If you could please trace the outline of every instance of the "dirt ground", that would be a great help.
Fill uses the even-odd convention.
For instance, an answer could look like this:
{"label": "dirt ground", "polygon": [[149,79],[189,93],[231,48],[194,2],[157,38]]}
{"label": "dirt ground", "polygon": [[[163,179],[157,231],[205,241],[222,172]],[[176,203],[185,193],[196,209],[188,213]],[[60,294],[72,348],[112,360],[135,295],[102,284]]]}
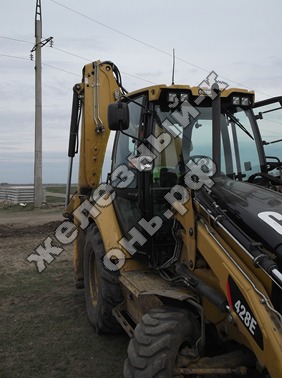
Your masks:
{"label": "dirt ground", "polygon": [[55,246],[60,244],[54,239],[54,232],[57,226],[63,221],[61,207],[43,209],[21,208],[15,209],[0,209],[0,367],[0,378],[33,377],[114,377],[122,377],[123,362],[126,357],[126,350],[129,339],[126,335],[116,336],[97,336],[86,315],[84,300],[84,291],[75,289],[73,278],[72,255],[72,246],[63,247],[64,251],[51,262],[42,273],[38,273],[35,262],[28,262],[27,257],[49,236],[53,238]]}

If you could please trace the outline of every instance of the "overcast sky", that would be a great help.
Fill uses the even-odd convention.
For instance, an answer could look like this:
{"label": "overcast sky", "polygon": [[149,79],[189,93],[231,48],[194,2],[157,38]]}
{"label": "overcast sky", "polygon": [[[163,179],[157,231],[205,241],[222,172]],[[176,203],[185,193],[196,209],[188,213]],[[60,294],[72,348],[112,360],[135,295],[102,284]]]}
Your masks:
{"label": "overcast sky", "polygon": [[[256,92],[256,100],[282,95],[282,49],[280,43],[282,32],[282,0],[239,0],[235,1],[221,0],[173,0],[141,0],[100,1],[90,0],[42,0],[43,40],[53,35],[54,41],[53,49],[48,44],[42,49],[43,77],[43,183],[66,182],[67,172],[67,151],[73,84],[80,82],[83,65],[94,60],[111,60],[120,68],[125,88],[129,91],[156,83],[171,84],[172,50],[176,51],[176,62],[175,83],[197,85],[213,70],[232,87],[243,86]],[[0,182],[19,183],[33,183],[34,134],[34,62],[29,59],[30,51],[34,44],[34,24],[36,0],[10,0],[2,1],[0,20],[0,75],[1,79],[0,126]]]}

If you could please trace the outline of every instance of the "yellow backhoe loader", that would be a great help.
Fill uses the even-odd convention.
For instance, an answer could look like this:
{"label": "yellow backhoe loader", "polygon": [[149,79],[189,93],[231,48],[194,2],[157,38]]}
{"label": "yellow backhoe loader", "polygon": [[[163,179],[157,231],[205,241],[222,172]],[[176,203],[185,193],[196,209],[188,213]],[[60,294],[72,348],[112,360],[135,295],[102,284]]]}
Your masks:
{"label": "yellow backhoe loader", "polygon": [[[130,338],[123,374],[125,378],[225,376],[267,377],[280,378],[282,373],[282,225],[281,163],[278,156],[267,157],[265,150],[267,142],[262,140],[258,123],[267,118],[263,108],[277,103],[281,110],[281,97],[255,104],[253,92],[228,86],[210,77],[199,86],[179,85],[155,85],[129,93],[124,89],[118,68],[110,61],[96,61],[83,67],[82,81],[74,86],[69,145],[69,175],[65,214],[77,227],[77,237],[74,243],[74,267],[76,287],[84,288],[88,317],[98,333],[117,333],[125,331]],[[73,159],[78,151],[80,156],[77,192],[71,198],[70,193]]]}

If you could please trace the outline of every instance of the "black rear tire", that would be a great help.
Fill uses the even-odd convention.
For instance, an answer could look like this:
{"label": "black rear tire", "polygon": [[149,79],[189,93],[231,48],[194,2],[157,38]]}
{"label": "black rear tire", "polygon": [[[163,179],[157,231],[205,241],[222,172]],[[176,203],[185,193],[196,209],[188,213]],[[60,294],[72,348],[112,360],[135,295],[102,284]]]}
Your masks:
{"label": "black rear tire", "polygon": [[162,307],[151,310],[142,317],[141,321],[136,327],[134,333],[134,337],[130,342],[128,348],[128,357],[125,362],[124,369],[124,378],[172,378],[177,355],[180,349],[185,346],[192,347],[196,342],[200,336],[200,329],[199,324],[194,314],[183,309],[168,307]]}
{"label": "black rear tire", "polygon": [[85,241],[84,260],[84,280],[85,292],[86,308],[89,320],[94,326],[98,334],[103,333],[119,333],[123,330],[112,314],[112,309],[123,301],[122,291],[119,282],[119,271],[111,271],[106,268],[103,262],[103,260],[105,253],[103,242],[96,224],[92,224],[88,227]]}

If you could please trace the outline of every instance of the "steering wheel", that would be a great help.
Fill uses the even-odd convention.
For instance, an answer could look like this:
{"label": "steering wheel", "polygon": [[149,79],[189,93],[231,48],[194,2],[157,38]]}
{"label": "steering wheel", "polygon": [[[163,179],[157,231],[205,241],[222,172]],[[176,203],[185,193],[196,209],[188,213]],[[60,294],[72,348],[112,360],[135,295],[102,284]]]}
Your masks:
{"label": "steering wheel", "polygon": [[257,172],[249,177],[247,181],[250,183],[253,183],[256,177],[262,177],[266,182],[267,180],[269,181],[274,185],[281,185],[281,180],[275,177],[274,177],[267,173],[263,172]]}

